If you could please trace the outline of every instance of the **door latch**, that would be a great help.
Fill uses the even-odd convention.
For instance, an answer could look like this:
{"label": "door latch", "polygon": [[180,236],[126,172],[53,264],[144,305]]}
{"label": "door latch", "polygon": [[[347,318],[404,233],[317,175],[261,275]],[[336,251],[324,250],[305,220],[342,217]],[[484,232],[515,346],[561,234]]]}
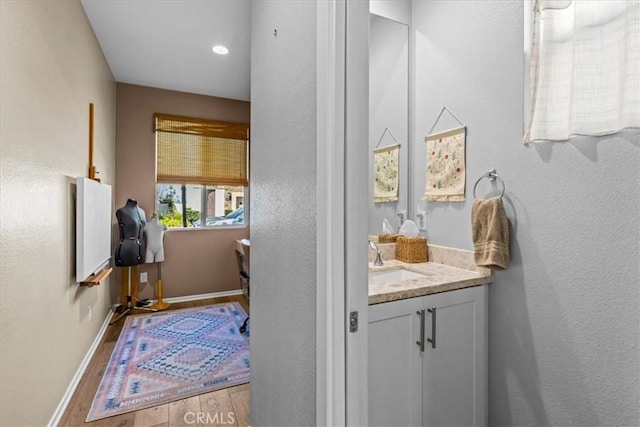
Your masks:
{"label": "door latch", "polygon": [[352,333],[353,333],[357,332],[358,328],[358,311],[354,311],[350,313],[349,328],[351,328],[348,330]]}

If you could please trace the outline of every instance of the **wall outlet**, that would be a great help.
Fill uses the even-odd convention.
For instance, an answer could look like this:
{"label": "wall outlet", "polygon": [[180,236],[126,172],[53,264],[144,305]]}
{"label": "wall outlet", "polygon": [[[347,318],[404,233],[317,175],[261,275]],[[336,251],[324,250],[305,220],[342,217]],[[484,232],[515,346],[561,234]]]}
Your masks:
{"label": "wall outlet", "polygon": [[91,322],[92,320],[92,305],[90,304],[89,303],[87,313],[88,322]]}
{"label": "wall outlet", "polygon": [[421,232],[426,230],[427,215],[426,210],[425,210],[419,206],[418,205],[416,212],[416,220],[418,228]]}
{"label": "wall outlet", "polygon": [[148,277],[147,272],[141,272],[140,275],[140,283],[147,283],[148,279]]}
{"label": "wall outlet", "polygon": [[399,219],[400,226],[402,226],[407,218],[407,211],[405,210],[400,210],[396,212]]}

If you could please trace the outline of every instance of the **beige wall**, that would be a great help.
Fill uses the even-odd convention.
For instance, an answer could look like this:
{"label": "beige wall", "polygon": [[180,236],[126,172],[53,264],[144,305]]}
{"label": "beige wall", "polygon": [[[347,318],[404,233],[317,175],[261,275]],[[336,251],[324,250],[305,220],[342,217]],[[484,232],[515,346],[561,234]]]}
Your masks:
{"label": "beige wall", "polygon": [[79,1],[1,1],[0,5],[0,126],[1,182],[0,199],[1,218],[0,271],[0,426],[43,426],[49,421],[106,317],[110,304],[110,282],[91,288],[78,287],[74,277],[74,178],[88,173],[88,104],[95,103],[95,163],[104,182],[113,185],[115,174],[115,86],[112,76]]}
{"label": "beige wall", "polygon": [[[128,198],[136,199],[149,219],[154,209],[155,191],[155,137],[152,127],[152,117],[155,112],[235,122],[250,122],[250,103],[246,102],[119,83],[117,87],[116,140],[116,177],[115,200],[116,208],[122,206]],[[162,265],[162,277],[165,298],[202,294],[240,289],[240,285],[233,244],[236,239],[249,238],[249,227],[238,228],[197,230],[168,230],[164,238],[165,261]],[[139,298],[155,298],[156,266],[149,264],[142,264],[139,271],[149,273],[148,285],[140,285]],[[116,272],[118,284],[121,271]]]}

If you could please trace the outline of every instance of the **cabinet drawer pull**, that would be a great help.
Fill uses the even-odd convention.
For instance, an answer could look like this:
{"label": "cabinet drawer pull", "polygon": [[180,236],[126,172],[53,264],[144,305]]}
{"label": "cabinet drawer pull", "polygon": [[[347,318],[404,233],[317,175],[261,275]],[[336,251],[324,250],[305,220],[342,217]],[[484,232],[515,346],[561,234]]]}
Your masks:
{"label": "cabinet drawer pull", "polygon": [[[428,309],[428,312],[431,313],[432,321],[432,333],[431,331],[432,338],[428,338],[427,341],[431,343],[433,349],[437,348],[436,347],[436,310],[437,310],[435,306],[431,307],[433,308]],[[423,322],[424,324],[424,315],[423,317]],[[423,324],[423,329],[424,329],[424,325]],[[423,312],[424,314],[424,310],[422,310]]]}
{"label": "cabinet drawer pull", "polygon": [[415,343],[420,347],[420,351],[424,352],[425,346],[425,309],[422,309],[416,312],[420,317],[420,340]]}

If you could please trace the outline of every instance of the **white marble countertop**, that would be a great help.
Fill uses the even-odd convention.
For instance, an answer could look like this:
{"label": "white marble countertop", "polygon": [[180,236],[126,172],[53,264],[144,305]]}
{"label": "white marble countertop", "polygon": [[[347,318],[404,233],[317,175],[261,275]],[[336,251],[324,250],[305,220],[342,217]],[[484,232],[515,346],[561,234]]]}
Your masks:
{"label": "white marble countertop", "polygon": [[369,305],[381,303],[459,289],[487,284],[493,280],[490,270],[474,271],[435,262],[413,263],[407,263],[393,259],[386,259],[383,266],[374,266],[369,262],[369,272],[381,271],[401,268],[423,274],[427,277],[405,280],[400,282],[369,285]]}

